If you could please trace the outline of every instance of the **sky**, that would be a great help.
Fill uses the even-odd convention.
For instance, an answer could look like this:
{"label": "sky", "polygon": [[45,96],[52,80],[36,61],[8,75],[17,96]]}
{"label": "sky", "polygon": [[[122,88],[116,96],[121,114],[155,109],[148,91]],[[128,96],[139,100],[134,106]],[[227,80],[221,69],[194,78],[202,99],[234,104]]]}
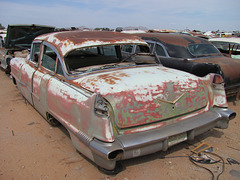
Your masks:
{"label": "sky", "polygon": [[6,27],[10,24],[34,24],[54,26],[58,28],[64,28],[85,26],[89,28],[104,27],[113,28],[120,27],[126,27],[130,26],[135,27],[143,26],[149,29],[166,29],[183,30],[185,29],[207,31],[214,31],[218,30],[223,31],[233,31],[240,30],[240,0],[0,0],[0,24]]}

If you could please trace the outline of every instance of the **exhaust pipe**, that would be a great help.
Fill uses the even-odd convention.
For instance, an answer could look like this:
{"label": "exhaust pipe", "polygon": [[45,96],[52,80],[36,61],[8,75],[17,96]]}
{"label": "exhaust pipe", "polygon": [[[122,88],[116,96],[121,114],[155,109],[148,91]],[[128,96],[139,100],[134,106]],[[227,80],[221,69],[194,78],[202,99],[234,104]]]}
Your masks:
{"label": "exhaust pipe", "polygon": [[229,121],[235,118],[236,116],[236,112],[233,111],[227,108],[225,109],[221,108],[217,108],[217,111],[220,115],[220,119],[217,123],[215,127],[217,128],[224,129],[228,128]]}
{"label": "exhaust pipe", "polygon": [[123,153],[123,150],[122,149],[118,149],[118,150],[113,151],[108,154],[107,156],[109,160],[112,160],[117,159],[121,157]]}
{"label": "exhaust pipe", "polygon": [[99,166],[103,168],[108,170],[112,170],[115,168],[117,160],[120,160],[122,155],[124,151],[121,145],[118,141],[114,141],[114,143],[105,143],[95,138],[94,140],[90,142],[89,147],[92,152],[93,157],[93,161]]}
{"label": "exhaust pipe", "polygon": [[218,112],[221,114],[222,118],[226,119],[225,118],[228,120],[231,120],[235,118],[236,116],[236,112],[233,111],[229,109],[220,109],[222,110]]}

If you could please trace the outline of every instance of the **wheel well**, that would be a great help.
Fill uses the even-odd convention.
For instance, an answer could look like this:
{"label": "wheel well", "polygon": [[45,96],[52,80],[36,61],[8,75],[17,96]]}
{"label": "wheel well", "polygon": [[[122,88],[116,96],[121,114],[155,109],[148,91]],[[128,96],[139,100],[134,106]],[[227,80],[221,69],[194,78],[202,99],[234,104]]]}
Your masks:
{"label": "wheel well", "polygon": [[9,66],[10,64],[10,60],[12,60],[8,57],[6,60],[7,65]]}
{"label": "wheel well", "polygon": [[16,79],[13,77],[12,76],[13,82],[16,86]]}
{"label": "wheel well", "polygon": [[47,112],[46,115],[46,119],[48,123],[52,126],[56,126],[60,125],[59,121],[52,116],[52,115]]}

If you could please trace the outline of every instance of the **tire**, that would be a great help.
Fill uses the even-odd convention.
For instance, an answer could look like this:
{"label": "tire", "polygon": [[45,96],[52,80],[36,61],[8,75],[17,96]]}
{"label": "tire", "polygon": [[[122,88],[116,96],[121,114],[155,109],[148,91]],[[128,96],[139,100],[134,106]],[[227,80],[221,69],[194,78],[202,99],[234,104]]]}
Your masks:
{"label": "tire", "polygon": [[5,73],[9,75],[11,71],[10,63],[10,59],[8,59],[6,60],[7,64],[7,69],[6,67]]}
{"label": "tire", "polygon": [[55,127],[60,125],[60,124],[54,117],[47,113],[47,117],[46,121],[52,126]]}

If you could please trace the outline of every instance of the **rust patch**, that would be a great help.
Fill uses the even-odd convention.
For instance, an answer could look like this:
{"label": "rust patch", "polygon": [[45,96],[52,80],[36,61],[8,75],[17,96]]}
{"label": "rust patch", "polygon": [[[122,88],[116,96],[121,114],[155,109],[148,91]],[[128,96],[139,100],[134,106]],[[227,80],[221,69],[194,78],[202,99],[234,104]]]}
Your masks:
{"label": "rust patch", "polygon": [[133,35],[116,32],[111,32],[91,31],[68,31],[64,32],[58,32],[42,35],[35,38],[35,40],[46,41],[50,43],[58,49],[60,54],[64,56],[68,53],[74,49],[89,47],[96,46],[112,45],[131,44],[139,44],[146,45],[147,47],[147,43],[140,38],[136,36]]}
{"label": "rust patch", "polygon": [[93,31],[66,31],[68,32],[64,32],[58,33],[54,36],[61,41],[65,41],[65,40],[75,43],[73,44],[78,44],[82,43],[86,41],[98,41],[113,42],[124,40],[133,40],[138,39],[134,36],[122,33],[115,32],[111,32]]}
{"label": "rust patch", "polygon": [[[124,77],[130,77],[127,74],[123,73],[119,73],[115,72],[117,73],[105,74],[99,75],[92,79],[90,79],[90,85],[94,87],[96,82],[97,82],[101,79],[102,80],[106,83],[112,85],[117,84],[117,81],[121,81],[121,78]],[[89,83],[88,80],[85,83],[85,84]]]}
{"label": "rust patch", "polygon": [[98,77],[101,79],[102,79],[107,83],[111,85],[117,84],[116,83],[116,81],[120,81],[121,79],[121,77],[128,77],[128,75],[124,73],[119,73],[121,74],[117,73],[113,73],[113,74],[110,75],[110,74],[99,75]]}
{"label": "rust patch", "polygon": [[209,43],[209,42],[203,39],[198,38],[189,36],[190,35],[183,35],[164,33],[145,33],[141,34],[135,34],[140,37],[153,38],[157,41],[161,41],[164,45],[164,43],[171,44],[180,45],[186,47],[190,43],[203,43],[203,41]]}

